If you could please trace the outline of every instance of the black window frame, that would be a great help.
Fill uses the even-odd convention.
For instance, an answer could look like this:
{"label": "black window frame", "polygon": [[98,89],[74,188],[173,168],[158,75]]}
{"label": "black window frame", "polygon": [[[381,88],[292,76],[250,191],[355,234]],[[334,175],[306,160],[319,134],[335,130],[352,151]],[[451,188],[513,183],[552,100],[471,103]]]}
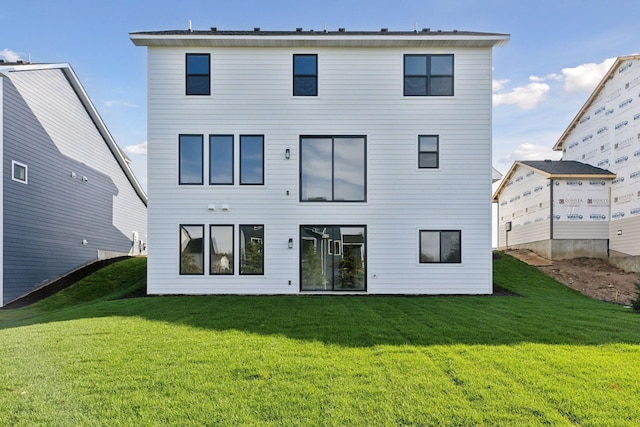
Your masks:
{"label": "black window frame", "polygon": [[[462,264],[462,230],[446,229],[448,230],[421,229],[419,232],[418,255],[418,259],[420,264]],[[423,235],[424,232],[433,233],[439,233],[439,253],[440,261],[423,261],[421,252]],[[442,233],[457,233],[459,245],[458,250],[459,256],[457,260],[451,261],[442,261],[443,257],[442,237]]]}
{"label": "black window frame", "polygon": [[[185,53],[185,94],[188,96],[207,96],[211,95],[211,55],[207,53]],[[190,72],[189,67],[189,58],[197,56],[202,57],[207,57],[208,71],[204,74],[200,73]],[[192,93],[190,89],[190,77],[204,77],[207,76],[207,88],[206,92],[198,92]]]}
{"label": "black window frame", "polygon": [[[318,54],[293,54],[293,96],[308,97],[318,96]],[[297,73],[296,70],[296,57],[315,57],[315,71],[313,74]],[[297,88],[296,81],[297,78],[304,78],[308,79],[313,78],[315,83],[313,93],[299,93],[300,89]]]}
{"label": "black window frame", "polygon": [[[178,261],[179,265],[179,275],[198,276],[203,276],[205,271],[205,245],[204,247],[206,237],[205,232],[205,224],[180,224],[178,228],[179,233],[178,240],[178,249],[179,257]],[[185,227],[200,227],[202,232],[201,245],[201,261],[202,267],[201,272],[187,272],[183,271],[182,252],[182,229]]]}
{"label": "black window frame", "polygon": [[[439,149],[440,151],[439,135],[429,134],[422,134],[418,136],[418,169],[439,169],[440,165],[439,164]],[[436,150],[434,151],[421,150],[420,144],[422,138],[435,138]],[[421,162],[421,154],[435,154],[436,158],[436,162],[435,166],[423,166]]]}
{"label": "black window frame", "polygon": [[[204,185],[204,136],[201,134],[179,134],[178,139],[178,185]],[[200,182],[183,182],[182,169],[182,137],[200,137]]]}
{"label": "black window frame", "polygon": [[[405,54],[403,57],[403,96],[411,97],[438,96],[454,96],[455,90],[455,59],[453,54]],[[435,57],[451,57],[452,67],[451,74],[431,74],[431,59]],[[406,59],[410,57],[420,57],[425,58],[426,64],[426,70],[425,74],[407,74],[406,63]],[[432,94],[432,78],[441,78],[443,77],[447,77],[451,79],[451,93],[443,94]],[[407,78],[414,79],[420,78],[425,80],[425,93],[408,93],[407,84]]]}
{"label": "black window frame", "polygon": [[[239,175],[240,173],[239,180],[240,185],[264,185],[265,179],[265,136],[262,134],[246,134],[239,136]],[[243,182],[243,153],[242,149],[243,143],[243,138],[250,137],[252,138],[257,137],[261,137],[262,155],[261,182]]]}
{"label": "black window frame", "polygon": [[[208,241],[209,253],[209,276],[235,276],[235,260],[236,256],[235,249],[235,224],[209,224],[209,237]],[[213,236],[212,229],[215,227],[220,228],[227,227],[231,227],[231,247],[230,272],[224,273],[213,272],[213,258],[214,254],[212,236]]]}
{"label": "black window frame", "polygon": [[[265,268],[265,247],[264,243],[265,235],[265,228],[264,224],[238,224],[238,230],[239,248],[240,250],[238,256],[239,262],[239,266],[238,270],[239,275],[256,276],[263,276]],[[244,256],[242,252],[243,246],[242,231],[243,227],[252,227],[255,231],[255,227],[261,227],[262,231],[261,244],[261,252],[262,256],[261,271],[259,272],[243,272],[243,258]]]}
{"label": "black window frame", "polygon": [[[209,172],[209,185],[229,185],[233,186],[235,183],[235,136],[232,134],[209,134]],[[212,166],[212,157],[213,153],[212,146],[212,138],[216,137],[231,137],[231,182],[214,182],[212,179],[212,171],[214,170]]]}
{"label": "black window frame", "polygon": [[[367,135],[301,135],[299,139],[299,201],[306,203],[366,203],[367,201],[367,142]],[[335,199],[335,139],[347,139],[349,138],[362,138],[364,143],[363,164],[363,170],[364,174],[363,181],[363,200],[357,200]],[[331,167],[332,183],[331,187],[332,199],[304,199],[302,190],[303,186],[302,180],[303,176],[303,156],[302,141],[305,139],[331,139],[332,143],[331,158],[332,156]]]}

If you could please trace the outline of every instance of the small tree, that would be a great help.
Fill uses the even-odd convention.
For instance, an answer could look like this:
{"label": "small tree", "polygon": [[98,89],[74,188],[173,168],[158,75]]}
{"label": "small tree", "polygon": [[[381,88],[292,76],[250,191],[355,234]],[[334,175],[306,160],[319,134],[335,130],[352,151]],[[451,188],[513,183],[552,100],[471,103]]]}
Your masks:
{"label": "small tree", "polygon": [[302,274],[302,284],[305,289],[320,289],[324,287],[324,278],[322,273],[320,256],[313,245],[309,245],[303,254],[301,266]]}
{"label": "small tree", "polygon": [[634,283],[636,290],[636,297],[632,302],[632,307],[633,311],[638,312],[640,312],[640,277],[639,275],[639,280]]}
{"label": "small tree", "polygon": [[339,261],[341,280],[341,286],[344,288],[354,289],[362,286],[364,274],[364,270],[362,260],[356,256],[355,251],[350,250],[344,252],[343,259]]}
{"label": "small tree", "polygon": [[252,240],[246,247],[243,260],[242,259],[241,272],[244,274],[263,274],[263,252],[262,243]]}

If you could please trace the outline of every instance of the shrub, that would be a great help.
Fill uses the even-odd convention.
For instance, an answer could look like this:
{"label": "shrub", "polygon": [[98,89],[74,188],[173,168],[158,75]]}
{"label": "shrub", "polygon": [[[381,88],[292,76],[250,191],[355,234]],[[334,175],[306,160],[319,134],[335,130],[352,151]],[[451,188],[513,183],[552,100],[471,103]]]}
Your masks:
{"label": "shrub", "polygon": [[633,311],[638,312],[640,312],[640,274],[639,276],[639,280],[634,283],[636,290],[636,297],[632,302],[632,307]]}

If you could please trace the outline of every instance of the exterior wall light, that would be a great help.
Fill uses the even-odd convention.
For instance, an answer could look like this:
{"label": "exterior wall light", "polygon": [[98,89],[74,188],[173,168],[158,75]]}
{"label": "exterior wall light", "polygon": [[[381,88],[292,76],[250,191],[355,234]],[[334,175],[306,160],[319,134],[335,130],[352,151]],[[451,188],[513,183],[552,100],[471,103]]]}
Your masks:
{"label": "exterior wall light", "polygon": [[291,249],[293,248],[293,239],[291,238],[289,238],[288,243],[288,248]]}
{"label": "exterior wall light", "polygon": [[290,159],[290,150],[288,147],[285,151],[285,157],[287,160]]}

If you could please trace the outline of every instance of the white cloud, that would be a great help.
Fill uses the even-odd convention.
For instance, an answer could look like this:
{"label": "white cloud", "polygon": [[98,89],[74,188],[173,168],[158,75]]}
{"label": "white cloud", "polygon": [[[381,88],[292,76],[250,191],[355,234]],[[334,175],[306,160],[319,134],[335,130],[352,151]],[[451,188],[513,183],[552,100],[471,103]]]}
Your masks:
{"label": "white cloud", "polygon": [[115,106],[119,106],[131,108],[137,108],[137,105],[133,103],[128,101],[108,100],[103,102],[104,107],[107,108],[113,107]]}
{"label": "white cloud", "polygon": [[[505,93],[493,93],[493,106],[508,105],[517,105],[519,110],[530,110],[537,106],[541,101],[545,99],[550,89],[548,84],[533,80],[532,82],[525,86],[516,87],[509,92]],[[499,89],[504,85],[498,85]],[[498,82],[505,82],[503,79]],[[496,86],[494,80],[494,89]]]}
{"label": "white cloud", "polygon": [[140,144],[127,146],[124,148],[125,152],[129,154],[140,155],[147,155],[147,141],[144,141],[146,142]]}
{"label": "white cloud", "polygon": [[0,58],[5,60],[6,61],[11,62],[15,62],[19,60],[20,60],[20,55],[17,53],[11,50],[5,48],[5,49],[1,50],[0,53]]}
{"label": "white cloud", "polygon": [[518,146],[510,153],[503,157],[500,161],[506,163],[510,163],[521,160],[540,160],[549,159],[556,160],[560,158],[562,153],[560,152],[553,151],[551,145],[537,145],[530,143],[523,143]]}
{"label": "white cloud", "polygon": [[506,84],[510,82],[510,80],[506,79],[502,80],[493,80],[492,82],[492,86],[493,92],[497,92],[502,90]]}
{"label": "white cloud", "polygon": [[561,70],[565,81],[564,86],[564,90],[568,92],[580,92],[578,91],[590,92],[594,90],[605,74],[611,67],[615,61],[615,58],[609,58],[598,64],[592,63],[583,64],[573,68],[565,68]]}

